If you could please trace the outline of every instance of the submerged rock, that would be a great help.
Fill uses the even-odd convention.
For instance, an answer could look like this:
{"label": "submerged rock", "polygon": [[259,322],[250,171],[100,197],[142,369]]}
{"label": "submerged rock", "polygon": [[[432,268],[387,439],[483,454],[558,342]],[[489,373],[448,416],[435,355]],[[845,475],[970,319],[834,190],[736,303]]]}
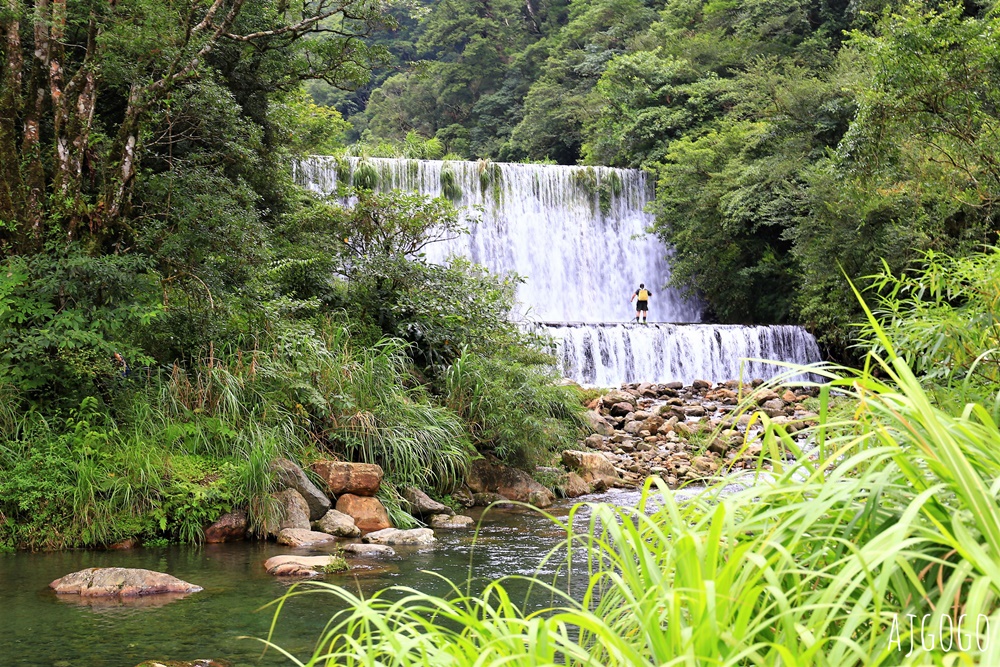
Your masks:
{"label": "submerged rock", "polygon": [[435,529],[464,529],[471,528],[475,522],[472,517],[461,515],[454,515],[438,514],[430,516],[429,525]]}
{"label": "submerged rock", "polygon": [[387,545],[427,545],[436,541],[433,531],[428,528],[421,528],[405,530],[393,528],[388,528],[367,534],[363,539],[364,543]]}
{"label": "submerged rock", "polygon": [[202,587],[194,585],[167,574],[144,569],[111,567],[113,568],[90,568],[69,574],[50,583],[57,594],[78,595],[86,597],[109,597],[118,596],[125,597],[164,594],[191,593],[201,591]]}
{"label": "submerged rock", "polygon": [[395,551],[389,546],[378,544],[369,544],[356,543],[343,546],[343,550],[345,554],[361,557],[390,557],[395,555]]}

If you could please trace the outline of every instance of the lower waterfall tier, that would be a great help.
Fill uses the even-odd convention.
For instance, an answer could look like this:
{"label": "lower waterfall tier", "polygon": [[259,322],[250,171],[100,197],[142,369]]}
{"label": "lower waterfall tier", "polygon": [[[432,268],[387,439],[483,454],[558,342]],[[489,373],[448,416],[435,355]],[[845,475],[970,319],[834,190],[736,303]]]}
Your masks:
{"label": "lower waterfall tier", "polygon": [[698,379],[716,382],[735,379],[766,379],[787,372],[787,368],[764,360],[804,365],[820,361],[820,354],[815,338],[801,327],[788,325],[764,326],[672,324],[621,324],[547,323],[538,325],[537,331],[555,339],[559,370],[565,377],[584,385],[607,387],[638,381],[659,382],[679,381],[688,384]]}

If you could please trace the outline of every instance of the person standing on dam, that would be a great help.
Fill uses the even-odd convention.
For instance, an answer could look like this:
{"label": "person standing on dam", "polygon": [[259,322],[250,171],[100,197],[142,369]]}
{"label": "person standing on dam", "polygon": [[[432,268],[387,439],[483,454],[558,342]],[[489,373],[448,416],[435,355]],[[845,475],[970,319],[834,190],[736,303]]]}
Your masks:
{"label": "person standing on dam", "polygon": [[646,324],[649,297],[652,297],[652,292],[646,289],[643,283],[640,283],[639,288],[630,298],[630,302],[637,299],[636,304],[636,313],[635,322],[638,323],[641,315],[643,324]]}

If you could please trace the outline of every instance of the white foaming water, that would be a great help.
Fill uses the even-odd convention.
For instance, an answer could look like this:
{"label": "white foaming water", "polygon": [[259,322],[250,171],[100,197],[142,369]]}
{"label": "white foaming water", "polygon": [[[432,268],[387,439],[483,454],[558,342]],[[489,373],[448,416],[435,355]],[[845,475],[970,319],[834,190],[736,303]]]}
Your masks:
{"label": "white foaming water", "polygon": [[539,330],[555,339],[557,363],[564,376],[584,385],[607,387],[627,382],[656,382],[679,381],[689,384],[697,379],[715,382],[737,379],[766,379],[788,371],[785,367],[756,360],[767,359],[805,365],[821,360],[815,338],[799,326],[780,325],[775,326],[640,324],[539,324]]}
{"label": "white foaming water", "polygon": [[[533,320],[594,322],[625,321],[635,316],[629,300],[641,282],[654,292],[650,314],[656,321],[699,322],[700,305],[683,298],[677,289],[663,287],[671,274],[663,245],[646,231],[653,217],[644,210],[651,194],[642,171],[596,167],[370,158],[370,162],[379,173],[379,189],[399,189],[434,196],[442,194],[442,171],[449,168],[462,195],[455,205],[480,213],[465,217],[470,233],[456,239],[427,246],[426,255],[431,261],[442,262],[450,255],[462,255],[500,274],[516,273],[526,280],[518,289],[518,299],[527,309],[527,316]],[[298,165],[297,179],[315,191],[326,194],[333,192],[338,184],[338,158],[312,157]],[[346,158],[350,173],[362,161],[358,158]]]}
{"label": "white foaming water", "polygon": [[[756,358],[806,364],[821,359],[814,337],[796,326],[677,325],[652,322],[698,323],[701,304],[682,297],[677,289],[663,287],[671,275],[667,254],[661,243],[646,231],[653,219],[644,209],[652,194],[643,173],[637,170],[567,166],[373,158],[366,160],[378,174],[379,190],[397,189],[439,197],[448,178],[461,191],[457,201],[471,233],[449,241],[432,244],[425,249],[428,260],[442,262],[452,255],[463,255],[499,274],[516,273],[525,279],[517,294],[529,320],[546,323],[535,327],[555,340],[559,368],[565,376],[585,385],[609,386],[638,381],[650,382],[768,378],[785,371],[780,366],[744,360]],[[327,195],[353,178],[361,158],[311,157],[296,166],[299,183]],[[634,318],[634,305],[628,301],[641,281],[653,292],[649,325],[622,324]]]}

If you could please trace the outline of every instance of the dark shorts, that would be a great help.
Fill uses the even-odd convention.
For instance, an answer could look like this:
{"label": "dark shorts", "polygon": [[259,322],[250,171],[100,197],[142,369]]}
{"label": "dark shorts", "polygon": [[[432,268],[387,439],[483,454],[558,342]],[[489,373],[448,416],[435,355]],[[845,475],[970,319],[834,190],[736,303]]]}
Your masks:
{"label": "dark shorts", "polygon": [[648,310],[648,303],[646,300],[636,301],[636,312],[643,312]]}

